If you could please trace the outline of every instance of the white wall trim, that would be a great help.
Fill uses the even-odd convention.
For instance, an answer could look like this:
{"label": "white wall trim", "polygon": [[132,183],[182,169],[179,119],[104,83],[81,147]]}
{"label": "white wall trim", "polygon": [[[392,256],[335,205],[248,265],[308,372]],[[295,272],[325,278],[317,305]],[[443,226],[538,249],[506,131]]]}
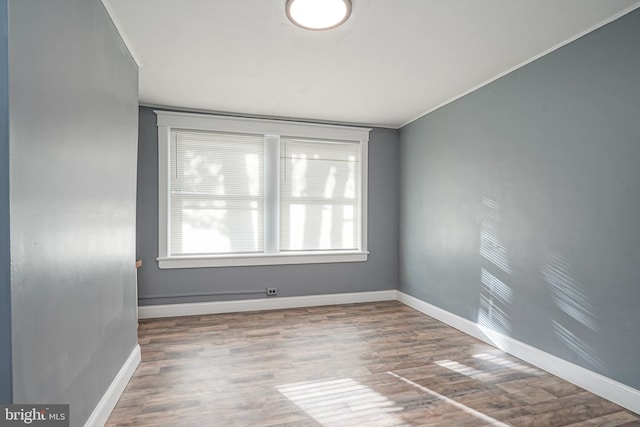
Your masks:
{"label": "white wall trim", "polygon": [[467,90],[457,95],[450,99],[443,102],[411,119],[396,128],[399,129],[467,95],[481,88],[542,57],[610,23],[639,8],[640,8],[640,1],[627,8],[583,31],[571,37],[530,58],[522,62]]}
{"label": "white wall trim", "polygon": [[140,306],[138,312],[140,319],[225,313],[281,309],[317,306],[396,300],[396,290],[379,291],[319,295],[292,297],[272,297],[259,299],[209,302]]}
{"label": "white wall trim", "polygon": [[[367,194],[368,145],[371,128],[366,128],[275,120],[257,119],[242,117],[221,116],[159,110],[153,110],[157,116],[158,138],[158,171],[159,193],[158,228],[159,232],[158,251],[159,249],[158,264],[160,269],[293,264],[348,262],[362,262],[367,260]],[[305,138],[335,144],[344,144],[360,152],[360,182],[356,206],[359,226],[356,250],[333,251],[277,252],[280,237],[269,225],[278,225],[280,214],[278,207],[280,202],[280,171],[282,167],[279,156],[269,156],[268,149],[264,158],[265,168],[265,183],[275,183],[275,187],[267,185],[264,190],[266,195],[272,194],[272,198],[266,197],[264,208],[272,207],[265,215],[264,251],[253,254],[204,254],[200,256],[184,256],[171,250],[171,209],[173,192],[170,178],[174,155],[177,151],[171,135],[174,129],[201,130],[218,132],[251,134],[261,139],[265,148],[272,146],[275,139],[277,148],[280,137]]]}
{"label": "white wall trim", "polygon": [[125,388],[135,371],[141,360],[141,349],[137,344],[123,365],[85,424],[84,427],[100,427],[104,426],[112,411],[116,405]]}
{"label": "white wall trim", "polygon": [[[362,262],[367,261],[369,252],[355,251],[339,251],[311,252],[296,253],[286,252],[273,253],[247,254],[240,255],[236,254],[213,256],[177,256],[157,258],[159,269],[165,269],[195,268],[218,267],[241,266],[310,264],[321,263]],[[167,232],[161,240],[161,248],[166,246]],[[278,243],[277,238],[274,242]]]}
{"label": "white wall trim", "polygon": [[640,391],[543,351],[507,336],[484,328],[476,323],[397,290],[397,300],[404,304],[478,339],[498,348],[537,367],[615,403],[636,413],[640,413]]}
{"label": "white wall trim", "polygon": [[135,62],[137,64],[138,68],[142,68],[142,63],[139,56],[134,48],[132,43],[124,31],[123,27],[120,23],[109,0],[102,0],[103,6],[104,6],[123,42],[127,48],[132,58]]}
{"label": "white wall trim", "polygon": [[294,121],[253,118],[249,117],[227,116],[176,111],[154,110],[157,116],[157,126],[162,127],[217,131],[222,132],[260,134],[265,135],[277,135],[307,138],[323,138],[344,141],[356,142],[361,144],[369,141],[369,134],[373,128]]}

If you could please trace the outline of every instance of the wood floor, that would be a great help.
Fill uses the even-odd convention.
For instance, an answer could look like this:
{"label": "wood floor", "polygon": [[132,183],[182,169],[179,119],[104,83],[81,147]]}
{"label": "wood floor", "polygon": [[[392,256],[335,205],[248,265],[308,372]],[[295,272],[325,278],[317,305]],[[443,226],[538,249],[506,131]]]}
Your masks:
{"label": "wood floor", "polygon": [[639,416],[525,363],[397,302],[374,303],[147,320],[140,321],[139,338],[142,350],[142,362],[108,421],[107,426],[480,426],[640,426]]}

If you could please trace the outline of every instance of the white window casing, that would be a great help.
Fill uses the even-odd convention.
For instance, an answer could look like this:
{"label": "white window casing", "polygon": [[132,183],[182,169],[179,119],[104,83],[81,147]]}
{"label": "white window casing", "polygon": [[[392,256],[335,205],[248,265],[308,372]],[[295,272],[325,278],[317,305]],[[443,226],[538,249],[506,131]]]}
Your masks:
{"label": "white window casing", "polygon": [[158,127],[159,193],[159,268],[194,268],[203,267],[352,262],[367,260],[367,167],[369,129],[354,127],[161,111],[156,111]]}

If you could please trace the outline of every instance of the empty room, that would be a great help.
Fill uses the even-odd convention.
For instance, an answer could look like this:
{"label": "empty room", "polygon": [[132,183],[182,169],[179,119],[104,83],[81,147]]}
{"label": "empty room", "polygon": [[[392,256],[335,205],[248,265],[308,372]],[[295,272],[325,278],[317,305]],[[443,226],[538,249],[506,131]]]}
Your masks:
{"label": "empty room", "polygon": [[486,426],[640,426],[640,0],[433,0],[0,0],[0,426]]}

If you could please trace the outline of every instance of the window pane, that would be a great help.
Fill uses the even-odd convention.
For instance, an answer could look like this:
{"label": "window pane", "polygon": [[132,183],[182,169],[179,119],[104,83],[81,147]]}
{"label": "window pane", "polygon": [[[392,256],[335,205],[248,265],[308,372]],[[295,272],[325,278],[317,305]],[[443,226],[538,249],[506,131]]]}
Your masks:
{"label": "window pane", "polygon": [[259,252],[263,250],[264,149],[262,135],[246,135],[173,129],[171,133],[170,222],[170,254],[175,255],[238,253]]}
{"label": "window pane", "polygon": [[281,138],[280,231],[280,247],[282,251],[321,250],[355,250],[359,247],[360,214],[359,209],[360,181],[360,146],[354,143],[327,141],[316,141],[287,138]]}

